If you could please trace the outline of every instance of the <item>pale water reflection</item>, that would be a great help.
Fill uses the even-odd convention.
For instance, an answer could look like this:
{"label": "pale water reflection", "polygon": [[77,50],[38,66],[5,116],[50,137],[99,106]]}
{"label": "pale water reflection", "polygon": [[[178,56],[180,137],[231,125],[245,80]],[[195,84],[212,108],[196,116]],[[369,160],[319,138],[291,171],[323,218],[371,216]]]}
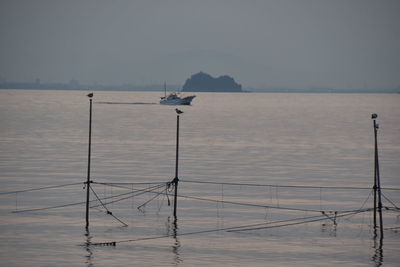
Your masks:
{"label": "pale water reflection", "polygon": [[[277,94],[199,94],[191,106],[182,108],[179,175],[178,221],[172,219],[173,198],[168,192],[166,185],[174,176],[176,114],[173,107],[157,105],[158,93],[95,92],[93,112],[92,169],[93,189],[111,213],[129,226],[125,227],[105,211],[92,193],[89,232],[83,232],[85,217],[85,192],[82,188],[86,179],[88,118],[88,104],[85,92],[0,90],[0,178],[1,192],[15,192],[0,195],[0,258],[3,266],[227,266],[355,266],[397,266],[400,262],[399,212],[400,194],[388,188],[400,187],[400,124],[399,95]],[[384,240],[374,235],[371,212],[373,175],[373,132],[370,113],[379,113],[379,138],[381,178],[384,196]],[[64,184],[70,186],[16,193],[21,190]],[[16,213],[11,212],[49,207],[59,208]],[[92,245],[103,242],[115,242],[116,245]],[[353,187],[353,189],[340,189],[331,187]],[[307,187],[289,187],[303,184]]]}

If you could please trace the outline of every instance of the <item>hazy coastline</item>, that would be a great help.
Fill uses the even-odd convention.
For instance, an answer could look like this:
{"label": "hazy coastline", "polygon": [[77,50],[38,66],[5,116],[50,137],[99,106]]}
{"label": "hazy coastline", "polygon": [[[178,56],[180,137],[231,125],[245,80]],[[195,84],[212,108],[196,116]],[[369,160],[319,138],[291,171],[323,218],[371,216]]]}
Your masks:
{"label": "hazy coastline", "polygon": [[[0,90],[55,90],[78,91],[121,91],[144,92],[164,92],[164,84],[136,85],[72,85],[68,83],[39,83],[9,82],[0,84]],[[361,89],[347,89],[325,88],[320,88],[316,87],[314,88],[243,88],[243,92],[233,92],[236,93],[352,93],[361,94],[365,93],[378,94],[393,94],[400,93],[400,88],[387,88],[371,89],[367,88]],[[182,85],[167,85],[167,91],[181,91]]]}

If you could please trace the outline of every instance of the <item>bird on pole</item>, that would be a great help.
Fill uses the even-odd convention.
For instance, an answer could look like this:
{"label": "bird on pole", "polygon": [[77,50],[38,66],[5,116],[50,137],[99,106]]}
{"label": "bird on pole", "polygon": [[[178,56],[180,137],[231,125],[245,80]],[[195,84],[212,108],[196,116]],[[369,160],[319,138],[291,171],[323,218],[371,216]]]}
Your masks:
{"label": "bird on pole", "polygon": [[183,113],[184,112],[176,108],[175,110],[178,115]]}
{"label": "bird on pole", "polygon": [[93,96],[93,93],[89,93],[87,96],[90,98],[94,97]]}

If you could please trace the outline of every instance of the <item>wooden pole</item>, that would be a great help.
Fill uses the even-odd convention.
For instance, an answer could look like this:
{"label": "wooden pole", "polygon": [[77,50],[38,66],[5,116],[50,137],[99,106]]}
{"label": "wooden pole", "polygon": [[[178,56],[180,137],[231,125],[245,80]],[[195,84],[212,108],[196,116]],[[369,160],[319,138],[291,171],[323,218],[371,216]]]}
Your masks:
{"label": "wooden pole", "polygon": [[[373,217],[374,229],[378,228],[377,227],[377,219],[376,221],[377,215],[376,217],[377,211],[377,136],[376,121],[375,119],[373,120],[375,144],[374,157],[374,184],[373,188],[374,192],[374,208]],[[374,118],[374,115],[373,116]]]}
{"label": "wooden pole", "polygon": [[176,156],[175,177],[173,180],[175,186],[174,199],[174,215],[175,221],[177,218],[176,212],[177,210],[177,199],[178,181],[179,183],[178,175],[178,171],[179,153],[179,113],[177,116],[177,121],[176,140]]}
{"label": "wooden pole", "polygon": [[382,240],[383,236],[383,226],[382,207],[381,193],[380,178],[379,160],[378,151],[377,132],[379,127],[374,120],[375,132],[375,145],[376,169],[376,179],[378,198],[378,210],[379,214],[380,232],[380,237]]}
{"label": "wooden pole", "polygon": [[379,126],[376,122],[377,114],[372,114],[372,116],[374,127],[375,149],[375,171],[374,180],[375,178],[374,187],[374,226],[376,230],[376,211],[377,209],[379,214],[380,236],[381,241],[383,238],[383,224],[382,207],[381,192],[380,179],[379,160],[378,149],[377,134],[379,127]]}
{"label": "wooden pole", "polygon": [[92,118],[92,98],[93,94],[89,94],[90,102],[89,121],[89,132],[88,151],[88,162],[87,173],[86,190],[87,188],[86,197],[86,229],[88,229],[89,225],[89,211],[90,191],[90,183],[91,183],[90,179],[90,175],[91,155],[91,138]]}

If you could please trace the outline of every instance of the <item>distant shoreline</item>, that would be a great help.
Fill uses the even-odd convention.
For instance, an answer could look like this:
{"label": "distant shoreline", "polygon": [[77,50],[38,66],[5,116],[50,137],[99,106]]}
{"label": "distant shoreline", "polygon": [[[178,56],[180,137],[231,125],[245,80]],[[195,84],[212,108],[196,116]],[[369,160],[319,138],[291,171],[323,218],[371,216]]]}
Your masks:
{"label": "distant shoreline", "polygon": [[[375,90],[371,89],[370,90],[362,89],[357,90],[355,89],[254,89],[252,90],[244,90],[241,92],[205,92],[208,93],[266,93],[284,93],[291,94],[295,93],[324,94],[400,94],[400,89],[384,89],[380,90],[376,89]],[[163,90],[158,88],[139,88],[135,89],[127,88],[114,88],[116,89],[108,88],[10,88],[0,87],[0,90],[27,90],[34,91],[32,90],[55,91],[109,91],[132,92],[163,92]],[[203,92],[191,92],[194,93],[205,93]]]}

